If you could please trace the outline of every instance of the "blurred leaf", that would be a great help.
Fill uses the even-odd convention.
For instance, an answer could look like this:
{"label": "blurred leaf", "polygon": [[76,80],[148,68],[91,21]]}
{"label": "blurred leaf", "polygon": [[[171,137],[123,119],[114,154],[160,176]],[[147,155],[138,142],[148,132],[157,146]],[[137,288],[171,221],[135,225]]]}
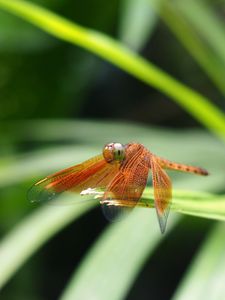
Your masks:
{"label": "blurred leaf", "polygon": [[[75,272],[62,295],[61,300],[92,299],[108,299],[115,300],[124,299],[148,257],[154,250],[160,240],[160,236],[155,227],[157,222],[148,216],[148,212],[143,212],[136,210],[129,219],[123,222],[111,225],[103,234],[92,248],[84,259],[79,268]],[[181,191],[174,191],[173,196],[173,203],[171,209],[185,213],[201,216],[225,220],[225,196],[213,198],[213,195]],[[154,202],[149,203],[150,197],[153,197],[152,192],[146,188],[141,202],[148,202],[152,207]],[[205,261],[209,266],[209,260],[207,256],[203,264],[197,267],[201,273],[205,271]],[[188,298],[178,298],[181,299],[190,299],[190,290],[193,279],[190,275],[191,283],[187,289]],[[195,297],[191,297],[191,299],[203,299],[204,294]],[[146,228],[151,228],[151,234],[146,233]],[[204,285],[200,282],[199,287],[204,291]],[[211,246],[209,252],[212,258],[213,250]],[[222,230],[218,238],[222,241]],[[196,277],[194,286],[199,280]],[[176,219],[173,217],[173,226]],[[222,251],[218,250],[221,256]],[[171,229],[171,223],[168,227]],[[220,268],[221,272],[224,269]]]}
{"label": "blurred leaf", "polygon": [[123,0],[121,3],[121,8],[119,28],[119,37],[122,42],[134,50],[138,51],[141,50],[146,43],[154,29],[156,24],[157,18],[154,12],[149,4],[149,0]]}
{"label": "blurred leaf", "polygon": [[[126,295],[148,257],[155,249],[161,239],[158,227],[156,229],[156,218],[151,217],[150,211],[136,211],[122,222],[118,222],[113,224],[103,233],[89,252],[73,276],[60,299],[63,300],[94,299],[103,300],[107,299],[112,300],[123,299]],[[175,226],[175,217],[170,227]]]}
{"label": "blurred leaf", "polygon": [[221,62],[224,67],[225,65],[225,24],[223,15],[221,13],[221,20],[219,13],[214,12],[213,6],[212,2],[210,5],[207,1],[201,1],[203,0],[197,1],[191,0],[187,2],[185,1],[175,1],[179,8],[187,19],[192,25],[202,38],[206,39],[205,40],[215,52],[218,57],[219,57]]}
{"label": "blurred leaf", "polygon": [[138,55],[111,38],[96,31],[86,29],[59,16],[43,8],[25,1],[19,0],[0,0],[0,7],[25,19],[56,37],[80,46],[96,54],[112,63],[146,83],[155,87],[170,97],[187,111],[200,122],[220,137],[225,139],[225,114],[212,104],[207,98],[203,96],[179,82],[172,77]]}
{"label": "blurred leaf", "polygon": [[195,258],[192,262],[190,267],[180,285],[172,298],[174,300],[189,300],[187,299],[197,300],[201,299],[214,300],[223,299],[225,292],[224,280],[225,276],[225,258],[224,254],[225,250],[225,241],[224,237],[225,227],[224,223],[219,223],[221,224],[216,225],[204,244],[198,252]]}
{"label": "blurred leaf", "polygon": [[[214,195],[205,193],[190,191],[185,191],[173,190],[173,199],[171,207],[172,211],[194,216],[218,220],[225,221],[225,195]],[[149,207],[154,207],[153,189],[146,188],[144,192],[141,200],[138,206]]]}
{"label": "blurred leaf", "polygon": [[95,202],[91,203],[78,203],[75,205],[55,207],[57,206],[45,206],[36,210],[35,212],[30,214],[27,218],[25,218],[9,233],[1,240],[0,247],[0,263],[1,267],[0,278],[0,287],[2,287],[10,278],[29,258],[33,253],[37,251],[40,247],[60,230],[70,223],[78,218],[94,206]]}
{"label": "blurred leaf", "polygon": [[[125,124],[117,122],[99,122],[83,121],[61,120],[49,120],[44,121],[36,121],[1,123],[0,130],[1,138],[1,142],[4,141],[4,133],[6,132],[11,136],[13,134],[17,141],[35,142],[50,142],[55,144],[47,149],[38,149],[29,153],[13,156],[2,157],[0,161],[1,172],[0,173],[0,186],[11,185],[36,176],[43,176],[49,173],[75,164],[97,154],[101,153],[103,145],[109,142],[114,141],[125,143],[132,141],[137,141],[143,144],[154,153],[174,161],[201,166],[209,170],[210,174],[207,178],[174,172],[171,176],[177,188],[193,189],[211,191],[224,191],[224,168],[225,170],[224,148],[223,144],[218,142],[214,137],[201,131],[193,130],[188,130],[184,131],[145,127],[131,124]],[[57,146],[56,142],[61,143],[69,142],[74,144],[62,146]]]}
{"label": "blurred leaf", "polygon": [[[84,213],[94,205],[96,201],[85,203],[86,201],[67,206],[60,205],[59,207],[45,206],[35,212],[25,219],[10,233],[3,239],[0,245],[0,261],[1,267],[0,282],[0,286],[4,285],[7,281],[26,260],[42,245],[61,229]],[[89,274],[89,268],[96,271],[96,262],[98,265],[98,260],[94,252],[97,251],[101,257],[101,253],[105,253],[108,259],[108,247],[115,250],[112,245],[121,244],[122,249],[125,245],[120,242],[124,240],[129,250],[133,248],[133,243],[139,244],[137,251],[138,260],[135,262],[133,259],[133,271],[130,270],[129,285],[142,265],[139,261],[145,259],[150,248],[155,246],[159,239],[160,235],[159,230],[156,235],[157,239],[155,244],[153,236],[155,231],[152,222],[146,212],[145,220],[143,217],[144,210],[139,209],[138,211],[142,211],[142,216],[140,213],[137,220],[135,214],[129,219],[128,223],[118,223],[111,227],[121,231],[122,233],[113,234],[111,232],[105,236],[117,237],[119,241],[115,242],[114,238],[110,239],[109,245],[99,252],[94,249],[93,259],[93,264],[88,261],[84,264],[90,267],[87,268]],[[216,219],[225,220],[225,197],[220,197],[202,193],[180,191],[174,191],[173,204],[171,208],[176,211],[193,215]],[[152,193],[150,189],[146,189],[141,202],[153,207]],[[113,257],[113,251],[110,252],[112,264],[107,264],[111,268],[115,265],[115,261],[118,263],[117,257]],[[120,289],[116,288],[117,293],[128,289],[125,280],[121,285]],[[84,293],[82,282],[86,282],[86,274],[83,280],[78,279],[78,287],[82,287],[81,292]],[[146,228],[151,228],[152,232],[149,239],[146,240]],[[131,236],[128,232],[132,226],[131,224],[136,224]],[[141,242],[137,242],[137,235],[143,242],[141,246]],[[102,266],[106,265],[103,258],[102,257]],[[115,255],[124,251],[118,250]],[[107,274],[99,272],[100,276]],[[130,261],[126,265],[131,267]],[[151,223],[147,225],[144,220]],[[96,282],[92,281],[94,287]],[[98,281],[98,277],[94,278]],[[149,213],[151,211],[146,209]],[[127,238],[129,236],[131,240]],[[124,260],[124,257],[120,259]],[[100,284],[103,282],[100,280]],[[140,234],[142,231],[143,235]]]}
{"label": "blurred leaf", "polygon": [[11,15],[8,15],[0,11],[0,51],[19,52],[27,52],[44,50],[56,44],[58,42],[33,26]]}
{"label": "blurred leaf", "polygon": [[[161,5],[159,10],[157,6],[155,7],[165,23],[175,35],[182,44],[196,60],[211,79],[221,91],[225,95],[225,88],[224,84],[223,79],[225,75],[224,66],[209,46],[207,42],[206,44],[201,37],[199,32],[192,25],[187,19],[187,15],[186,10],[191,4],[190,2],[177,1],[177,2],[165,0],[161,0]],[[197,17],[202,23],[205,28],[208,28],[208,23],[203,21],[197,15]],[[180,5],[181,7],[181,2],[183,3],[183,11],[179,10]],[[155,0],[150,0],[151,4],[155,3]]]}
{"label": "blurred leaf", "polygon": [[[183,213],[216,219],[224,219],[224,196],[219,196],[191,191],[176,191],[177,186],[190,189],[219,190],[224,189],[223,171],[225,167],[224,152],[224,146],[208,134],[198,131],[186,131],[184,136],[184,131],[174,131],[108,122],[48,120],[44,121],[33,121],[9,123],[2,123],[1,129],[3,134],[7,130],[8,134],[14,133],[20,141],[64,141],[76,143],[73,145],[55,146],[48,149],[43,149],[27,154],[13,156],[6,161],[6,157],[0,161],[1,171],[0,179],[1,187],[17,183],[54,170],[60,168],[75,164],[100,152],[104,143],[109,142],[109,132],[111,139],[118,139],[122,142],[127,142],[134,138],[142,142],[151,150],[157,154],[169,155],[173,158],[195,163],[202,163],[205,168],[211,167],[214,174],[206,178],[199,177],[186,174],[172,175],[175,189],[172,209]],[[19,225],[6,237],[0,246],[0,262],[1,268],[0,283],[4,284],[26,260],[54,234],[92,206],[91,202],[80,205],[75,205],[52,207],[44,207],[32,214]],[[125,293],[136,276],[143,264],[137,264],[146,260],[149,251],[154,249],[160,238],[156,217],[153,217],[156,230],[151,227],[149,238],[142,242],[144,247],[137,250],[137,259],[131,267],[132,271],[116,293]],[[152,189],[147,188],[143,196],[143,202],[151,206],[153,205]],[[152,222],[150,217],[152,209],[136,209],[141,212],[148,215],[145,222]],[[120,223],[112,226],[120,231],[120,226],[127,226]],[[139,231],[135,230],[132,242],[133,244]],[[24,194],[29,187],[25,187]],[[112,262],[116,260],[111,256]],[[142,233],[146,235],[146,229]],[[136,222],[143,223],[137,219]],[[136,217],[131,216],[131,220]]]}

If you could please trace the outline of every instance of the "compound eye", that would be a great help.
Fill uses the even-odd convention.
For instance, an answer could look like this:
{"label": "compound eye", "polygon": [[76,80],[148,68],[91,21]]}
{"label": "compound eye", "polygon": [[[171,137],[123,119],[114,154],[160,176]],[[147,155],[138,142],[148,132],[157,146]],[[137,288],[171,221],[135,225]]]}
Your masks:
{"label": "compound eye", "polygon": [[105,146],[103,150],[103,154],[104,158],[107,162],[112,162],[114,159],[114,147],[113,145],[115,144],[111,143],[106,145]]}
{"label": "compound eye", "polygon": [[119,143],[114,143],[114,160],[119,161],[123,161],[125,158],[125,149],[124,145],[123,145]]}
{"label": "compound eye", "polygon": [[125,146],[119,143],[112,143],[105,145],[105,146],[103,150],[103,155],[106,161],[110,163],[110,162],[117,161],[121,161],[125,159]]}

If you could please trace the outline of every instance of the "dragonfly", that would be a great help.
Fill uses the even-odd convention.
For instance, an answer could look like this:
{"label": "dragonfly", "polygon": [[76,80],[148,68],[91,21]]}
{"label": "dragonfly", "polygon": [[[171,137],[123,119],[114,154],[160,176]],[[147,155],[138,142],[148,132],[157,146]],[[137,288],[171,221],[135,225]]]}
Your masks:
{"label": "dragonfly", "polygon": [[51,200],[63,192],[68,191],[79,193],[82,195],[99,189],[103,191],[100,201],[100,204],[106,208],[105,212],[106,216],[111,214],[110,209],[113,207],[127,208],[126,207],[132,208],[137,205],[147,184],[149,174],[151,171],[154,200],[154,205],[156,210],[161,232],[164,234],[172,199],[172,182],[165,170],[172,170],[196,174],[205,176],[209,173],[203,168],[177,163],[160,157],[154,154],[143,145],[136,142],[124,144],[114,142],[105,145],[101,154],[74,166],[70,167],[48,176],[34,184],[28,192],[29,199],[33,202],[38,202],[44,200]]}

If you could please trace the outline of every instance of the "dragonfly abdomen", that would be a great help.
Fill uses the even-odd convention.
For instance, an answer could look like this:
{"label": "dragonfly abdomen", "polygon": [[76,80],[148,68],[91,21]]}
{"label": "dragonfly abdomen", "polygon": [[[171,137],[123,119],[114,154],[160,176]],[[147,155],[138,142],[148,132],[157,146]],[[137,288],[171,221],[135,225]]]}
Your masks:
{"label": "dragonfly abdomen", "polygon": [[208,174],[208,172],[204,169],[200,167],[196,167],[188,165],[176,163],[165,159],[159,158],[159,162],[162,168],[163,167],[164,169],[168,169],[185,172],[192,173],[199,175],[207,176]]}

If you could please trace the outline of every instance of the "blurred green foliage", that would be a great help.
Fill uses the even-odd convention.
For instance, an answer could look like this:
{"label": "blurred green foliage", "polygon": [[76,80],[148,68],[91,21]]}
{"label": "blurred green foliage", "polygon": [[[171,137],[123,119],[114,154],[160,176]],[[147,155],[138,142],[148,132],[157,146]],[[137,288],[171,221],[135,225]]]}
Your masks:
{"label": "blurred green foliage", "polygon": [[[106,2],[102,0],[66,1],[61,2],[37,0],[31,1],[91,30],[84,32],[90,34],[87,43],[94,39],[93,46],[82,44],[90,53],[55,38],[33,25],[5,11],[0,10],[0,155],[0,234],[1,299],[95,299],[221,299],[225,297],[224,283],[225,276],[223,255],[225,246],[223,240],[224,225],[205,218],[224,220],[224,181],[225,177],[224,142],[200,127],[196,121],[179,107],[177,102],[204,125],[220,136],[225,137],[224,100],[225,91],[223,82],[225,66],[224,53],[225,29],[223,14],[224,10],[224,1],[183,1],[126,0]],[[150,209],[139,209],[122,223],[109,224],[100,216],[98,207],[89,212],[96,202],[86,202],[67,205],[37,206],[30,204],[26,199],[27,190],[36,179],[57,170],[77,163],[101,152],[102,146],[109,141],[139,141],[155,153],[172,160],[203,166],[210,171],[210,177],[204,178],[175,173],[170,173],[175,189],[173,210],[204,218],[197,218],[171,214],[166,236],[160,235],[154,211]],[[0,0],[0,9],[7,3],[19,6],[27,2],[16,0]],[[133,75],[136,79],[132,78],[98,57],[102,57]],[[142,201],[152,200],[151,191],[147,188]],[[138,78],[160,90],[163,94],[138,82]],[[125,48],[106,37],[113,37],[131,49]],[[50,16],[43,13],[41,17],[50,20]],[[167,96],[172,97],[176,102],[169,102]],[[161,68],[155,68],[150,61]]]}

